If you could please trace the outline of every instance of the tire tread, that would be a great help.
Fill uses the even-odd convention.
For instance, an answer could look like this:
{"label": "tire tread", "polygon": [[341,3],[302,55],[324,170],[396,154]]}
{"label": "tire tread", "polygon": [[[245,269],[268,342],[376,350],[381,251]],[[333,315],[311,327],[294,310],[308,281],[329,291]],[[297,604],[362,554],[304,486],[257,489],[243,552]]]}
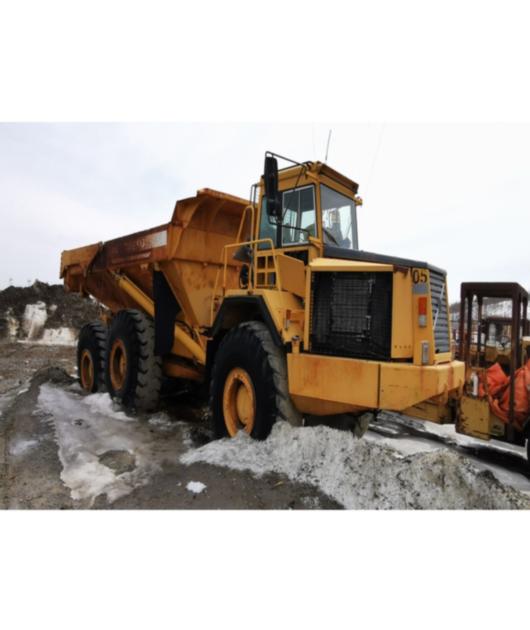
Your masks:
{"label": "tire tread", "polygon": [[[163,377],[161,357],[155,355],[154,351],[155,339],[154,324],[153,320],[141,311],[134,309],[124,309],[117,314],[111,325],[111,335],[117,329],[129,336],[134,345],[133,367],[135,371],[132,389],[122,399],[123,405],[143,411],[153,411],[158,406]],[[107,383],[111,379],[107,373]]]}
{"label": "tire tread", "polygon": [[[267,398],[273,413],[269,426],[259,428],[255,437],[262,438],[267,436],[275,421],[282,420],[296,426],[301,426],[303,422],[303,416],[295,407],[289,394],[286,360],[284,351],[274,343],[270,332],[264,323],[259,321],[247,321],[229,331],[222,340],[217,351],[216,357],[222,356],[229,347],[246,347],[251,355],[261,362],[260,377],[266,385]],[[219,418],[215,417],[215,392],[221,389],[218,361],[214,361],[210,390],[210,406],[214,431],[218,437],[222,436]]]}

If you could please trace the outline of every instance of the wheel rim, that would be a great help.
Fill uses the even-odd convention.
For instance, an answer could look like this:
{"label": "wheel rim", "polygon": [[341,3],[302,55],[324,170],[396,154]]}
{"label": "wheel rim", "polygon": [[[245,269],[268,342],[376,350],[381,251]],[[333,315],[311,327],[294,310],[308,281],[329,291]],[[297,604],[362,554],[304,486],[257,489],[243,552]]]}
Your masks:
{"label": "wheel rim", "polygon": [[228,375],[225,383],[223,395],[223,412],[225,424],[228,432],[231,437],[235,436],[239,430],[243,430],[250,435],[254,426],[256,407],[256,400],[254,387],[248,373],[243,368],[234,368]]}
{"label": "wheel rim", "polygon": [[80,365],[80,377],[81,385],[84,390],[88,392],[92,392],[94,384],[94,366],[93,362],[92,357],[89,351],[85,349],[81,354]]}
{"label": "wheel rim", "polygon": [[110,378],[112,386],[115,391],[121,390],[125,382],[127,363],[127,355],[124,343],[121,339],[116,339],[113,343],[111,348],[109,364]]}

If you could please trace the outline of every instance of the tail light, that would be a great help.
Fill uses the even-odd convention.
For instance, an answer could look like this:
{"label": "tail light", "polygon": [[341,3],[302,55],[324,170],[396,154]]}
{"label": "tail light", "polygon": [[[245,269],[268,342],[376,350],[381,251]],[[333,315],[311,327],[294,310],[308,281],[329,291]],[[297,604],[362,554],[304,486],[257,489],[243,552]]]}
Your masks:
{"label": "tail light", "polygon": [[421,296],[418,300],[418,323],[419,327],[425,328],[427,325],[427,297]]}

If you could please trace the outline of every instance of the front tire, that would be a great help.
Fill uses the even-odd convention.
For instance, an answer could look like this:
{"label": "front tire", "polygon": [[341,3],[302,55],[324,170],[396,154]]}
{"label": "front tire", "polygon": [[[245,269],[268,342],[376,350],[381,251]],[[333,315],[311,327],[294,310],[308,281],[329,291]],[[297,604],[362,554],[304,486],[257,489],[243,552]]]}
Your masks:
{"label": "front tire", "polygon": [[107,330],[103,323],[99,321],[94,321],[83,326],[79,335],[77,347],[77,365],[80,384],[83,390],[87,393],[93,393],[105,391],[105,379],[104,374],[107,334]]}
{"label": "front tire", "polygon": [[289,396],[285,355],[274,343],[267,327],[261,322],[253,321],[244,323],[228,332],[221,342],[215,358],[212,374],[210,396],[213,430],[216,437],[235,436],[240,429],[256,439],[265,439],[269,434],[275,421],[281,419],[298,426],[302,424],[302,416],[295,408]]}
{"label": "front tire", "polygon": [[153,411],[158,405],[162,381],[162,359],[154,354],[155,337],[153,320],[142,312],[134,309],[121,310],[114,318],[109,330],[105,364],[105,375],[107,388],[111,397],[122,403],[125,407],[142,411]]}

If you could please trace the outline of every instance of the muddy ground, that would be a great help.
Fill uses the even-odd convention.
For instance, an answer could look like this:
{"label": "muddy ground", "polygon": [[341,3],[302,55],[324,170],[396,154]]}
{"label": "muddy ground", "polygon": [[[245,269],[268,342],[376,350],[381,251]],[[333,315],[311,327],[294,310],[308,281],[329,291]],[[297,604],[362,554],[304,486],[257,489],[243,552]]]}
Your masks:
{"label": "muddy ground", "polygon": [[[139,417],[138,422],[152,448],[168,454],[159,470],[150,476],[147,482],[126,495],[110,502],[104,493],[94,499],[73,499],[71,490],[61,479],[62,467],[54,425],[37,404],[41,385],[49,384],[60,389],[75,388],[75,349],[71,347],[33,345],[26,343],[1,343],[0,349],[0,506],[6,509],[195,509],[338,509],[340,505],[310,485],[294,483],[282,475],[270,474],[258,479],[250,473],[199,463],[187,466],[179,463],[178,457],[188,449],[191,443],[199,445],[209,441],[208,427],[201,414],[201,403],[184,392],[165,400],[163,406],[168,421],[159,427]],[[108,450],[98,456],[99,462],[117,474],[135,469],[135,462],[127,450]],[[200,493],[191,492],[186,486],[192,481],[198,481],[207,487]],[[72,423],[83,421],[72,417]]]}

